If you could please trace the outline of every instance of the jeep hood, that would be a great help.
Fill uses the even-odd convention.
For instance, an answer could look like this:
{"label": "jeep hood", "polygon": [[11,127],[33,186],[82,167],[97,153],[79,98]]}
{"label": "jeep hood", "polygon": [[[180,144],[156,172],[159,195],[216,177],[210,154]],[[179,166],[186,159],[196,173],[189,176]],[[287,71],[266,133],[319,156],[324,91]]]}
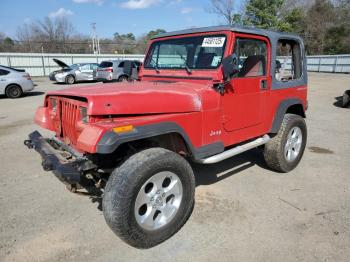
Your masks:
{"label": "jeep hood", "polygon": [[136,82],[132,83],[122,83],[98,84],[93,86],[75,87],[58,91],[49,92],[47,96],[60,96],[71,97],[72,99],[87,100],[88,106],[87,115],[130,115],[170,113],[175,113],[196,112],[201,111],[202,106],[201,95],[201,90],[208,87],[204,84],[184,83],[179,82],[173,83],[149,82]]}

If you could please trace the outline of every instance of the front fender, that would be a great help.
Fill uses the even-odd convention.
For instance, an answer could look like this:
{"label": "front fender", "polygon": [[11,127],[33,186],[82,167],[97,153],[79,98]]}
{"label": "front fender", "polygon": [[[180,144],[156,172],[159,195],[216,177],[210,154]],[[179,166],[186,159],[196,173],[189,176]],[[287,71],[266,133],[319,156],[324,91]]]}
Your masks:
{"label": "front fender", "polygon": [[139,140],[147,138],[155,137],[161,135],[172,133],[176,133],[180,135],[184,140],[190,151],[192,155],[195,159],[199,159],[203,158],[220,153],[224,151],[224,146],[222,142],[218,142],[202,146],[203,147],[195,148],[192,143],[190,139],[184,130],[180,126],[173,122],[162,122],[159,123],[135,127],[135,128],[132,132],[126,133],[118,134],[112,131],[107,132],[102,136],[97,145],[96,149],[96,153],[103,154],[108,154],[112,153],[122,144],[127,142]]}

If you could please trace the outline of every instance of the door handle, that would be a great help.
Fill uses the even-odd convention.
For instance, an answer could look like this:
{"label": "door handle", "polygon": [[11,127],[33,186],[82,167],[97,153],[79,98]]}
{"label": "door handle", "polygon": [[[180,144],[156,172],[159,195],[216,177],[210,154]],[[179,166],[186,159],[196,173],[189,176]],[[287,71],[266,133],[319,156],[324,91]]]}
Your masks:
{"label": "door handle", "polygon": [[260,89],[263,90],[267,90],[268,86],[268,83],[266,79],[262,79],[260,85]]}

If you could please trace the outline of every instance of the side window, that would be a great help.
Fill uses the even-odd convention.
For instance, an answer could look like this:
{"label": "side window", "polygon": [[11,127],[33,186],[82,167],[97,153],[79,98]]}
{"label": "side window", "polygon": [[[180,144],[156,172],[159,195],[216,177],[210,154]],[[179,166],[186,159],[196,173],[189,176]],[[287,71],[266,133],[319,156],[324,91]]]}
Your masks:
{"label": "side window", "polygon": [[90,64],[90,69],[93,70],[97,70],[98,64]]}
{"label": "side window", "polygon": [[79,69],[83,71],[84,70],[85,71],[86,70],[90,70],[90,65],[88,64],[83,64],[85,65],[81,65]]}
{"label": "side window", "polygon": [[121,68],[123,68],[125,63],[123,62],[121,62],[118,67]]}
{"label": "side window", "polygon": [[275,78],[279,81],[287,82],[293,80],[301,78],[302,74],[302,57],[300,45],[298,42],[291,40],[279,40],[277,46],[277,56],[276,65]]}
{"label": "side window", "polygon": [[9,74],[9,71],[1,69],[0,70],[0,76],[3,76]]}
{"label": "side window", "polygon": [[241,78],[246,77],[252,77],[265,76],[267,73],[267,45],[265,41],[254,39],[241,38],[237,38],[235,45],[235,53],[237,57],[237,62],[239,67],[239,71],[235,76]]}

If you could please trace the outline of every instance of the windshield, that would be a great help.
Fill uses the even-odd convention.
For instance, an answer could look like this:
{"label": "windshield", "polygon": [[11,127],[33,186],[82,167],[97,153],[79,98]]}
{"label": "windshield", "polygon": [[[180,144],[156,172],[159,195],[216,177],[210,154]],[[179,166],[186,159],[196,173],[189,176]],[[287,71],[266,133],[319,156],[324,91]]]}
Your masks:
{"label": "windshield", "polygon": [[81,64],[73,64],[69,66],[70,68],[74,70],[78,70],[80,65]]}
{"label": "windshield", "polygon": [[152,44],[146,58],[145,68],[153,68],[157,70],[162,69],[216,69],[221,63],[225,49],[226,39],[226,35],[207,35],[205,36],[187,37],[174,39],[157,41]]}

